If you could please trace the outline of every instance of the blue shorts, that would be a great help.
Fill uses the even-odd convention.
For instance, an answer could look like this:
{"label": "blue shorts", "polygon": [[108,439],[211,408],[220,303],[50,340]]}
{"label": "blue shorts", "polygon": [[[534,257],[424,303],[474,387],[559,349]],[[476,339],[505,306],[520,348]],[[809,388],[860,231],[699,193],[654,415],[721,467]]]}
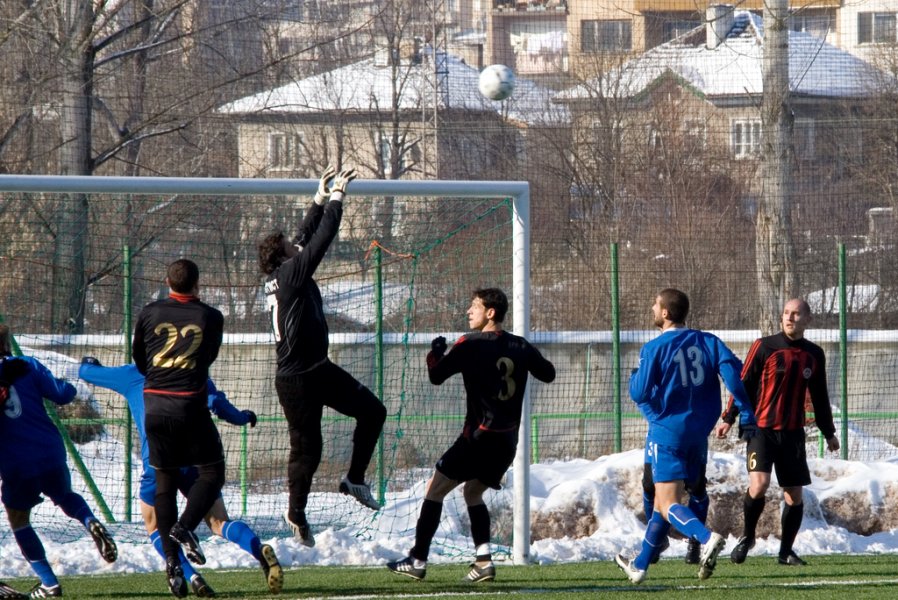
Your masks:
{"label": "blue shorts", "polygon": [[653,482],[667,482],[680,481],[693,482],[699,478],[707,462],[708,448],[707,439],[701,442],[687,447],[675,447],[661,445],[646,441],[645,461],[651,465]]}
{"label": "blue shorts", "polygon": [[[155,470],[152,466],[146,466],[141,477],[139,493],[140,500],[150,506],[155,506],[156,483]],[[190,489],[195,482],[198,476],[198,472],[196,467],[187,467],[181,468],[177,483],[179,491],[186,497]]]}
{"label": "blue shorts", "polygon": [[35,476],[27,477],[5,477],[0,484],[0,497],[4,506],[21,511],[27,511],[42,502],[41,494],[45,495],[57,504],[66,495],[72,492],[70,471],[66,465],[60,465]]}

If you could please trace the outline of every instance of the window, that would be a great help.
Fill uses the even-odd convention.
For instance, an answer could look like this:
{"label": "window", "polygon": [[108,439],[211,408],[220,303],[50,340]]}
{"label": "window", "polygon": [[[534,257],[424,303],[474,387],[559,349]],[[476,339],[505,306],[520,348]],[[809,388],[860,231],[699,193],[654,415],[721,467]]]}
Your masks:
{"label": "window", "polygon": [[678,20],[664,21],[662,28],[662,43],[670,41],[678,37],[691,31],[702,24],[701,20],[696,19],[694,20]]}
{"label": "window", "polygon": [[632,24],[630,20],[583,20],[581,24],[581,51],[585,53],[592,52],[618,52],[632,50]]}
{"label": "window", "polygon": [[801,159],[812,159],[815,155],[815,122],[811,119],[796,119],[793,128],[793,144],[795,157]]}
{"label": "window", "polygon": [[684,150],[690,153],[699,153],[703,151],[706,145],[707,135],[707,123],[705,120],[693,119],[687,119],[684,124],[683,133],[683,142]]}
{"label": "window", "polygon": [[269,168],[286,170],[299,168],[301,163],[303,139],[301,134],[289,133],[273,133],[269,135]]}
{"label": "window", "polygon": [[405,153],[400,150],[400,155],[398,167],[399,172],[394,174],[392,170],[392,164],[393,148],[389,137],[381,137],[378,144],[378,148],[379,158],[383,167],[384,174],[387,176],[399,176],[405,172]]}
{"label": "window", "polygon": [[[760,120],[733,121],[732,132],[732,145],[734,156],[739,159],[759,154],[761,141],[761,124]],[[797,119],[793,125],[792,136],[792,146],[796,159],[812,159],[815,154],[815,122],[811,119]]]}
{"label": "window", "polygon": [[734,121],[732,125],[732,150],[736,158],[744,158],[756,155],[760,152],[761,134],[761,124],[760,120],[742,120],[740,121]]}
{"label": "window", "polygon": [[823,13],[813,14],[802,12],[798,12],[790,15],[788,22],[790,30],[798,32],[805,32],[821,39],[826,39],[827,35],[835,31],[835,15],[832,13]]}
{"label": "window", "polygon": [[858,15],[858,44],[873,43],[895,43],[898,39],[896,36],[896,13],[887,13],[863,12]]}

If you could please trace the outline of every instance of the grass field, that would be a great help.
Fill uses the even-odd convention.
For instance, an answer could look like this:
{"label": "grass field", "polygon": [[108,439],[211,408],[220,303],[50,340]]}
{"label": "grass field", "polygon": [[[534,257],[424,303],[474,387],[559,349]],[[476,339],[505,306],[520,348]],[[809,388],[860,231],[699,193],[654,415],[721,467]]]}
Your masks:
{"label": "grass field", "polygon": [[[755,600],[790,599],[892,599],[898,595],[898,555],[846,556],[808,556],[809,565],[804,567],[786,567],[778,565],[773,557],[749,558],[745,564],[736,567],[724,555],[711,579],[702,582],[696,576],[697,568],[683,563],[681,559],[667,559],[652,567],[645,583],[633,587],[611,561],[519,567],[497,564],[497,580],[492,583],[468,584],[460,581],[466,572],[466,565],[431,565],[424,581],[414,581],[391,573],[384,568],[334,567],[305,567],[286,570],[284,591],[278,596],[270,596],[263,584],[261,572],[256,570],[205,571],[204,576],[220,598],[344,599],[415,598],[447,600],[506,597],[533,597],[542,600],[617,597],[632,599],[688,598],[692,600],[751,598]],[[162,572],[129,575],[61,577],[65,598],[133,599],[169,598]],[[25,592],[35,580],[20,579],[6,581]]]}

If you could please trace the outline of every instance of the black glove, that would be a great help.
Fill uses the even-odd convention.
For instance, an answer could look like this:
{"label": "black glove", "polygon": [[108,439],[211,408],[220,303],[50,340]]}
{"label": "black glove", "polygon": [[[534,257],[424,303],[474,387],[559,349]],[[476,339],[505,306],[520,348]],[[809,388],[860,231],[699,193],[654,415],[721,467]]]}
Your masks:
{"label": "black glove", "polygon": [[442,357],[445,353],[447,349],[447,345],[446,338],[442,336],[438,336],[432,340],[431,345],[432,350],[433,354],[437,357]]}
{"label": "black glove", "polygon": [[739,438],[744,441],[748,442],[758,434],[758,428],[756,424],[753,423],[749,424],[739,424]]}
{"label": "black glove", "polygon": [[81,359],[81,364],[85,364],[98,366],[102,366],[101,362],[95,357],[90,356],[86,356]]}
{"label": "black glove", "polygon": [[242,412],[248,419],[248,423],[251,428],[255,427],[257,423],[257,417],[255,413],[251,410],[243,410]]}

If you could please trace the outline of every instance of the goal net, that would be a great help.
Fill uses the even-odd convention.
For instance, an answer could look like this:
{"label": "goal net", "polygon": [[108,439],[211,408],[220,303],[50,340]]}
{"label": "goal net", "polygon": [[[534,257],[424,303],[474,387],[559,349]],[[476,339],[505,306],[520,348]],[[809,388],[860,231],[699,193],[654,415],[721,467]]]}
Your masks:
{"label": "goal net", "polygon": [[[7,265],[4,316],[22,352],[38,358],[58,376],[74,381],[82,356],[93,356],[109,367],[129,363],[132,323],[142,306],[166,294],[165,265],[178,258],[190,258],[200,266],[201,298],[225,314],[225,343],[210,375],[237,408],[254,410],[261,421],[253,430],[218,422],[227,457],[226,504],[231,515],[249,522],[261,537],[291,535],[281,517],[287,507],[286,476],[290,440],[274,386],[275,356],[255,244],[272,230],[294,235],[317,182],[305,180],[205,180],[22,177],[3,182],[8,191],[3,227],[12,234],[1,241]],[[349,528],[361,538],[384,534],[412,535],[426,484],[437,459],[460,433],[465,410],[465,392],[459,376],[438,387],[429,383],[425,361],[432,337],[443,335],[452,340],[467,330],[466,310],[474,288],[503,287],[513,304],[505,326],[516,331],[527,326],[526,281],[527,258],[526,185],[497,182],[413,182],[355,181],[345,202],[343,226],[315,276],[322,293],[331,334],[331,359],[372,390],[387,406],[387,423],[366,478],[387,507],[376,514],[337,492],[348,467],[355,421],[326,408],[322,419],[323,453],[306,513],[314,532]],[[122,396],[80,381],[75,404],[50,408],[68,444],[74,487],[122,538],[143,539],[137,495],[141,468],[139,443]],[[436,553],[471,552],[470,542],[459,548],[467,532],[467,513],[459,493],[446,500],[445,522],[435,541]],[[494,540],[510,547],[513,535],[513,494],[508,490],[492,494]],[[82,535],[79,527],[46,502],[35,510],[34,522],[41,531],[53,530],[59,540]]]}

